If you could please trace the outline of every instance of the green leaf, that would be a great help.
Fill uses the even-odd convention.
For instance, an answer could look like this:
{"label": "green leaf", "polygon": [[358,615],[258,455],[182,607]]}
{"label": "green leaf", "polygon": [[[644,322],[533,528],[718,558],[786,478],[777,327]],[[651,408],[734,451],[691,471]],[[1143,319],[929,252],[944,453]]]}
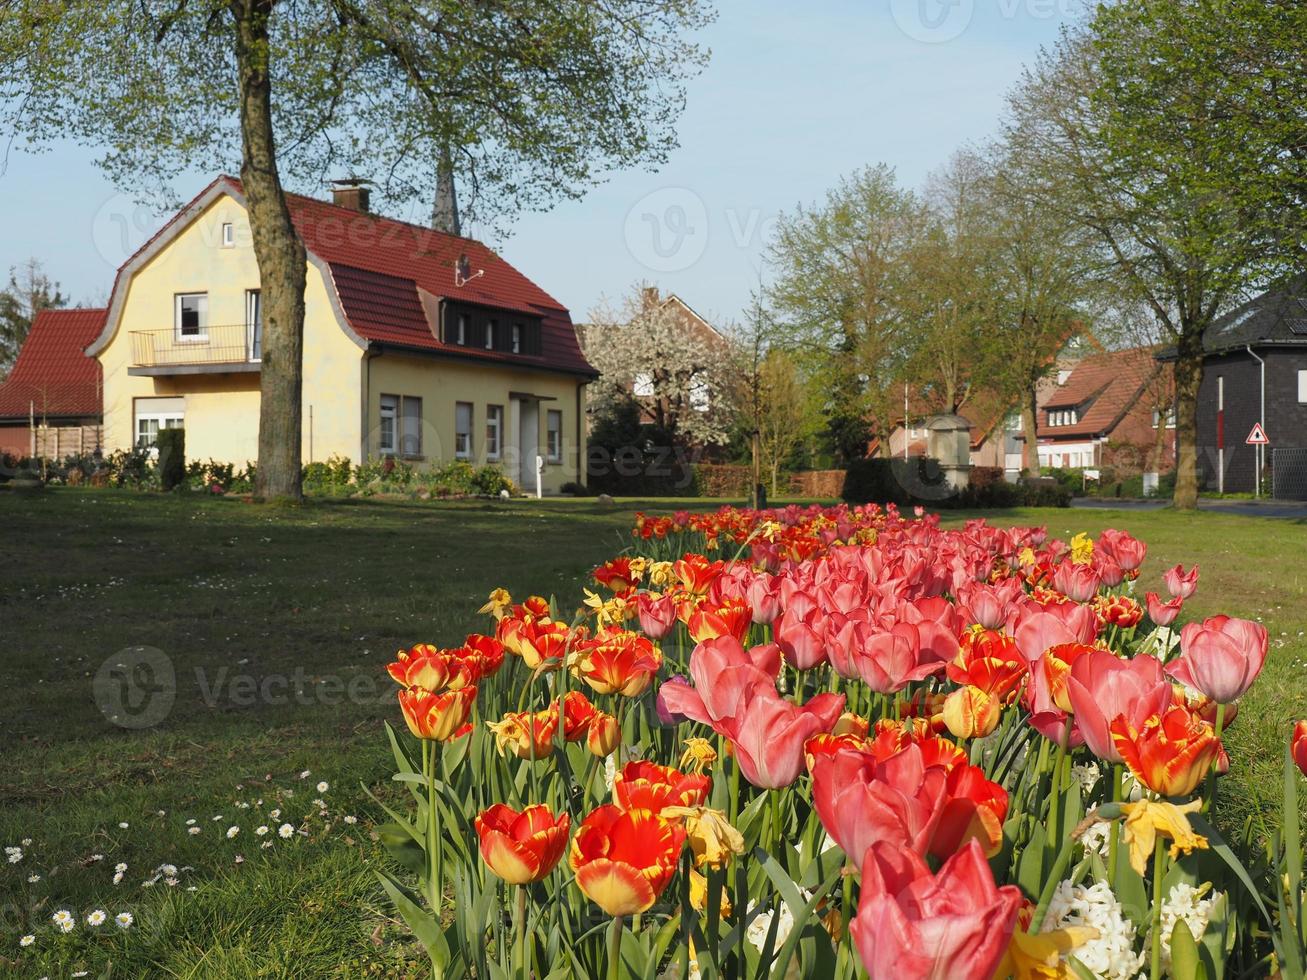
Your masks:
{"label": "green leaf", "polygon": [[1170,937],[1171,945],[1171,974],[1175,980],[1207,980],[1206,971],[1201,962],[1197,945],[1183,918],[1177,918]]}
{"label": "green leaf", "polygon": [[[839,880],[842,869],[837,868],[815,892],[810,900],[805,901],[794,882],[771,856],[760,848],[754,851],[754,858],[776,886],[782,898],[790,908],[794,924],[790,934],[777,956],[770,971],[783,978],[796,949],[803,938],[813,938],[810,927],[816,921],[814,913],[817,907]],[[834,954],[829,935],[818,922],[814,929],[826,938],[825,951],[833,961]],[[821,943],[814,943],[814,953],[820,948]],[[743,928],[743,913],[737,913],[740,917]]]}
{"label": "green leaf", "polygon": [[1245,867],[1217,831],[1200,814],[1191,814],[1188,819],[1196,831],[1208,839],[1209,848],[1227,864],[1239,879],[1258,908],[1269,928],[1274,929],[1272,918]]}
{"label": "green leaf", "polygon": [[414,935],[426,950],[437,971],[443,973],[450,961],[450,952],[444,935],[436,919],[428,910],[421,906],[406,888],[392,876],[380,870],[377,874],[383,888]]}

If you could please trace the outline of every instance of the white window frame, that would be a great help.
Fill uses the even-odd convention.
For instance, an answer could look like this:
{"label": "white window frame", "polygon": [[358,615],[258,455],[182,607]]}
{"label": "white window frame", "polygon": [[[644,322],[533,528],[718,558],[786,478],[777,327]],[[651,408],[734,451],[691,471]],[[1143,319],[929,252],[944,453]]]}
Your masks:
{"label": "white window frame", "polygon": [[455,334],[454,343],[461,346],[466,346],[467,342],[467,334],[468,316],[464,313],[460,313],[456,315],[455,326]]}
{"label": "white window frame", "polygon": [[397,442],[400,414],[400,396],[383,392],[379,397],[378,453],[382,455],[397,455]]}
{"label": "white window frame", "polygon": [[[188,292],[174,294],[174,335],[177,343],[208,343],[208,315],[207,292]],[[191,334],[183,333],[182,317],[183,301],[197,298],[201,300],[197,308],[197,333]]]}
{"label": "white window frame", "polygon": [[484,350],[494,350],[498,325],[498,321],[494,319],[489,319],[486,323],[484,341]]}
{"label": "white window frame", "polygon": [[261,289],[247,289],[245,293],[246,305],[247,359],[252,363],[260,363],[263,341]]}
{"label": "white window frame", "polygon": [[233,248],[235,243],[234,236],[234,225],[230,222],[224,222],[221,227],[221,248]]}
{"label": "white window frame", "polygon": [[504,427],[504,409],[502,405],[489,404],[486,408],[486,459],[491,460],[500,460],[502,456]]}
{"label": "white window frame", "polygon": [[636,397],[653,397],[655,393],[655,382],[652,374],[645,372],[641,372],[634,375],[632,386],[632,394]]}
{"label": "white window frame", "polygon": [[510,328],[511,334],[510,333],[511,341],[510,345],[512,353],[518,354],[522,353],[523,329],[522,323],[513,323]]}
{"label": "white window frame", "polygon": [[[473,443],[474,409],[472,403],[459,401],[455,403],[455,430],[454,455],[456,459],[469,460],[473,458],[474,447]],[[466,428],[462,427],[462,420],[460,416],[466,409]]]}
{"label": "white window frame", "polygon": [[1298,404],[1307,404],[1307,370],[1303,369],[1297,370],[1298,394]]}
{"label": "white window frame", "polygon": [[553,409],[548,409],[546,415],[547,420],[546,441],[547,461],[551,463],[562,463],[562,441],[563,423],[561,410]]}
{"label": "white window frame", "polygon": [[707,380],[701,376],[691,378],[688,394],[688,401],[692,410],[702,413],[707,413],[711,407],[711,394]]}
{"label": "white window frame", "polygon": [[[147,410],[142,411],[134,407],[133,434],[133,449],[148,448],[152,454],[156,452],[157,431],[167,428],[184,428],[184,406],[180,408],[173,407],[165,409]],[[154,439],[143,446],[142,442],[141,427],[142,422],[154,422]],[[175,402],[180,400],[168,399]]]}

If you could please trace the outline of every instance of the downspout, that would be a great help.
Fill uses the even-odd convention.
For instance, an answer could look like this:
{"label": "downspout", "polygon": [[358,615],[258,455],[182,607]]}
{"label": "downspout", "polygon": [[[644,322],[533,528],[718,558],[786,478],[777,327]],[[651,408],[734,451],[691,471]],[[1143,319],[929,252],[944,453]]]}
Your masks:
{"label": "downspout", "polygon": [[381,350],[370,343],[363,354],[363,367],[361,409],[361,417],[360,465],[365,464],[369,457],[369,421],[371,364],[373,359],[381,354]]}
{"label": "downspout", "polygon": [[584,399],[584,390],[588,382],[580,381],[576,387],[576,397],[577,460],[575,478],[577,483],[588,487],[588,477],[587,466],[588,454],[584,437],[584,428],[585,424],[583,403]]}
{"label": "downspout", "polygon": [[[1265,360],[1254,352],[1250,344],[1245,344],[1246,350],[1259,364],[1260,382],[1259,416],[1258,423],[1264,434],[1265,430]],[[1260,497],[1260,484],[1263,463],[1262,456],[1262,446],[1258,443],[1254,448],[1254,454],[1256,470],[1255,475],[1255,497]]]}

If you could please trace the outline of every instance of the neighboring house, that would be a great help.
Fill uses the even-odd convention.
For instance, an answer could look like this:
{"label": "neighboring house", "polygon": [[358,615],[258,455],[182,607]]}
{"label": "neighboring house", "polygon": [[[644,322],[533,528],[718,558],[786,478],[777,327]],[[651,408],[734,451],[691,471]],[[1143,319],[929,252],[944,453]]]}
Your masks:
{"label": "neighboring house", "polygon": [[[670,318],[686,335],[689,343],[724,357],[730,354],[730,341],[710,322],[695,311],[675,292],[663,298],[657,286],[647,286],[642,289],[641,297],[646,312],[655,311]],[[636,372],[632,393],[642,402],[644,422],[657,422],[653,406],[654,388],[652,372]],[[692,406],[698,411],[708,411],[712,408],[707,391],[691,391]]]}
{"label": "neighboring house", "polygon": [[102,388],[100,364],[83,350],[103,331],[106,309],[48,309],[38,312],[9,376],[0,386],[0,452],[23,457],[41,454],[58,457],[74,452],[90,452],[101,447]]}
{"label": "neighboring house", "polygon": [[[289,194],[291,218],[308,251],[303,356],[303,451],[305,462],[339,454],[356,462],[390,456],[422,466],[456,459],[499,465],[525,489],[535,485],[535,456],[544,457],[543,486],[548,492],[581,478],[585,387],[596,375],[582,354],[567,309],[480,242],[368,213],[368,189],[356,184],[336,187],[334,204]],[[161,427],[184,426],[187,457],[240,463],[257,458],[262,322],[259,277],[241,183],[224,175],[215,180],[119,269],[102,329],[86,349],[103,367],[105,448],[150,445]]]}
{"label": "neighboring house", "polygon": [[[1300,499],[1307,498],[1307,276],[1300,276],[1273,288],[1215,321],[1204,334],[1204,374],[1197,400],[1197,442],[1200,486],[1227,492],[1253,492],[1256,464],[1254,448],[1245,442],[1255,423],[1261,420],[1271,444],[1264,451],[1262,492]],[[1160,356],[1173,357],[1173,351]]]}
{"label": "neighboring house", "polygon": [[1174,414],[1170,411],[1160,413],[1154,409],[1159,404],[1171,405],[1173,395],[1169,383],[1169,368],[1158,364],[1155,348],[1141,347],[1096,354],[1082,358],[1045,397],[1039,412],[1037,435],[1040,466],[1059,468],[1093,468],[1108,465],[1144,472],[1160,441],[1162,452],[1160,470],[1170,470],[1174,466],[1175,450]]}

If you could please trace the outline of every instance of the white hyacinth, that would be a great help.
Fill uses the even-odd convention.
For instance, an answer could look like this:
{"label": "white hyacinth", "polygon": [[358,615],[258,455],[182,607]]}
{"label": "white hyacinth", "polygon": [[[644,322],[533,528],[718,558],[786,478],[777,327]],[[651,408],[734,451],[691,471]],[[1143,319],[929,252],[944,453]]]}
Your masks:
{"label": "white hyacinth", "polygon": [[1162,947],[1162,960],[1164,969],[1169,971],[1171,966],[1171,940],[1176,921],[1183,919],[1195,942],[1200,941],[1210,920],[1212,909],[1221,892],[1207,895],[1211,887],[1211,883],[1205,883],[1197,888],[1181,881],[1171,888],[1163,903],[1161,915]]}
{"label": "white hyacinth", "polygon": [[1136,976],[1144,961],[1143,955],[1135,952],[1136,932],[1134,924],[1124,916],[1121,907],[1106,882],[1098,882],[1090,886],[1074,885],[1069,881],[1062,881],[1057,885],[1040,931],[1049,931],[1068,926],[1089,926],[1098,930],[1099,936],[1076,948],[1074,955],[1092,973],[1103,980],[1130,980]]}
{"label": "white hyacinth", "polygon": [[1095,763],[1088,762],[1072,765],[1072,775],[1079,782],[1082,794],[1088,794],[1098,781],[1101,775],[1101,771]]}

